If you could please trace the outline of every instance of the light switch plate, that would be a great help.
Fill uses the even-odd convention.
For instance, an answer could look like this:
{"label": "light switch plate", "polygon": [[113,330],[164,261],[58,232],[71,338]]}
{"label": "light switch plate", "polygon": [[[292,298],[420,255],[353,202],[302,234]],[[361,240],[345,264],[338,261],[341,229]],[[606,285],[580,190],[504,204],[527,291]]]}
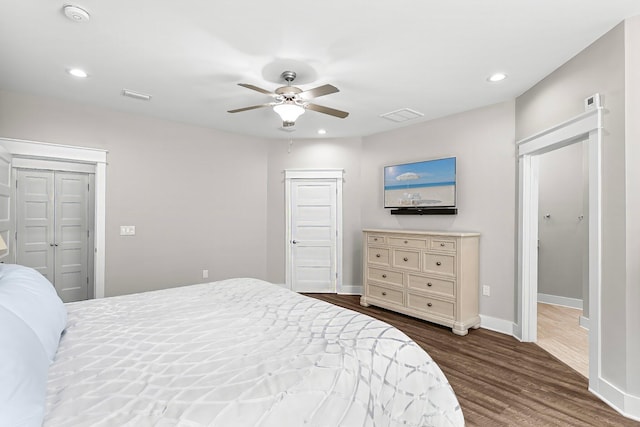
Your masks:
{"label": "light switch plate", "polygon": [[135,226],[120,226],[120,235],[123,236],[134,236],[135,234]]}

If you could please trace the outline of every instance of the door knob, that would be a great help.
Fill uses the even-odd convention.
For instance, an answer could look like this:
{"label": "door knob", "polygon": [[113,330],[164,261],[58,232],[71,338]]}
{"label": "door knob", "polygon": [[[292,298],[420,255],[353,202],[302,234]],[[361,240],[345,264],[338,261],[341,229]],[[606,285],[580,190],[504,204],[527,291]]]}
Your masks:
{"label": "door knob", "polygon": [[292,239],[292,244],[297,244],[298,242],[299,241],[293,240]]}

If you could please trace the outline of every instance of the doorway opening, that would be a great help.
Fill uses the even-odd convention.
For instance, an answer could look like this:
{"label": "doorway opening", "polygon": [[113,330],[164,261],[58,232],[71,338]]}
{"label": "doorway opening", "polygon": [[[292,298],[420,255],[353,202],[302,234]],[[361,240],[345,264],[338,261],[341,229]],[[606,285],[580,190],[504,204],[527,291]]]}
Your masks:
{"label": "doorway opening", "polygon": [[[94,233],[93,240],[93,261],[89,266],[90,274],[93,279],[93,298],[103,298],[105,294],[106,259],[105,252],[106,228],[106,150],[76,146],[69,146],[40,142],[7,138],[0,138],[0,145],[6,153],[7,163],[4,169],[4,162],[0,162],[0,172],[7,172],[0,175],[11,176],[13,168],[37,168],[46,169],[59,162],[69,162],[81,167],[89,167],[95,176],[94,210],[95,215],[92,219]],[[12,224],[16,222],[14,218],[0,218],[0,233],[5,233],[9,236],[13,236],[14,232]],[[9,252],[6,256],[10,259],[15,259],[15,250],[14,239],[8,239]],[[4,198],[5,189],[3,180],[0,180],[0,200]],[[34,167],[32,162],[37,162],[38,165]],[[7,199],[11,199],[10,194]]]}
{"label": "doorway opening", "polygon": [[514,332],[522,341],[537,342],[538,251],[539,185],[539,155],[586,140],[588,155],[588,283],[589,331],[589,389],[598,391],[599,363],[601,350],[599,336],[600,322],[601,255],[602,251],[601,232],[601,178],[602,108],[597,108],[588,111],[572,119],[517,143],[519,178],[518,253],[518,321]]}
{"label": "doorway opening", "polygon": [[295,292],[320,293],[339,293],[342,282],[342,180],[343,170],[285,170],[286,250],[286,286]]}
{"label": "doorway opening", "polygon": [[67,170],[68,169],[86,169],[87,166],[59,163],[59,170],[51,169],[14,169],[15,182],[14,213],[15,263],[33,268],[50,281],[63,302],[79,301],[93,298],[93,247],[95,208],[94,196],[95,178],[93,173]]}
{"label": "doorway opening", "polygon": [[580,319],[588,319],[588,216],[588,166],[586,152],[586,142],[582,141],[539,155],[538,269],[537,344],[588,379],[588,333]]}

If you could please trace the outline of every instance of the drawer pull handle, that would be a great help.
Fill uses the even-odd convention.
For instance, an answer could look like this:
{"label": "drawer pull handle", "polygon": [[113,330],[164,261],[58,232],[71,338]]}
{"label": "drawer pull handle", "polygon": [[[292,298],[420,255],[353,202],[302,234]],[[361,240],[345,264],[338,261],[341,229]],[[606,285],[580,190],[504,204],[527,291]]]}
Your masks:
{"label": "drawer pull handle", "polygon": [[442,263],[439,261],[437,261],[436,264],[437,266],[441,266]]}
{"label": "drawer pull handle", "polygon": [[377,242],[378,240],[378,238],[374,238],[373,240]]}
{"label": "drawer pull handle", "polygon": [[404,257],[403,259],[406,263],[408,261],[408,257]]}
{"label": "drawer pull handle", "polygon": [[382,296],[386,296],[388,294],[386,292],[382,292]]}
{"label": "drawer pull handle", "polygon": [[433,286],[431,282],[428,282],[427,285],[428,287],[432,287]]}
{"label": "drawer pull handle", "polygon": [[443,247],[445,246],[445,243],[440,243],[440,246]]}
{"label": "drawer pull handle", "polygon": [[387,278],[387,275],[386,274],[382,274],[382,278]]}
{"label": "drawer pull handle", "polygon": [[408,241],[406,240],[405,239],[404,244],[408,244]]}
{"label": "drawer pull handle", "polygon": [[432,307],[432,303],[430,302],[428,303],[427,304],[428,307]]}
{"label": "drawer pull handle", "polygon": [[379,258],[382,256],[378,253],[377,255],[376,253],[376,257]]}

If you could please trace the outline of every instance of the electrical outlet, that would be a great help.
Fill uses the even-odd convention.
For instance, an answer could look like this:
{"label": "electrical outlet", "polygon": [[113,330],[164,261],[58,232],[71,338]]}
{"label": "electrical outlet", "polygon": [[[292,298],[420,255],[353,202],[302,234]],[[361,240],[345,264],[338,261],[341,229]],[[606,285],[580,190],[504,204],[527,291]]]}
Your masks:
{"label": "electrical outlet", "polygon": [[135,231],[135,226],[120,226],[120,235],[123,236],[134,236],[136,232]]}
{"label": "electrical outlet", "polygon": [[205,269],[203,269],[202,272],[202,277],[203,279],[207,279],[209,276],[209,271]]}
{"label": "electrical outlet", "polygon": [[486,285],[485,284],[482,288],[482,295],[485,296],[490,296],[490,286]]}

